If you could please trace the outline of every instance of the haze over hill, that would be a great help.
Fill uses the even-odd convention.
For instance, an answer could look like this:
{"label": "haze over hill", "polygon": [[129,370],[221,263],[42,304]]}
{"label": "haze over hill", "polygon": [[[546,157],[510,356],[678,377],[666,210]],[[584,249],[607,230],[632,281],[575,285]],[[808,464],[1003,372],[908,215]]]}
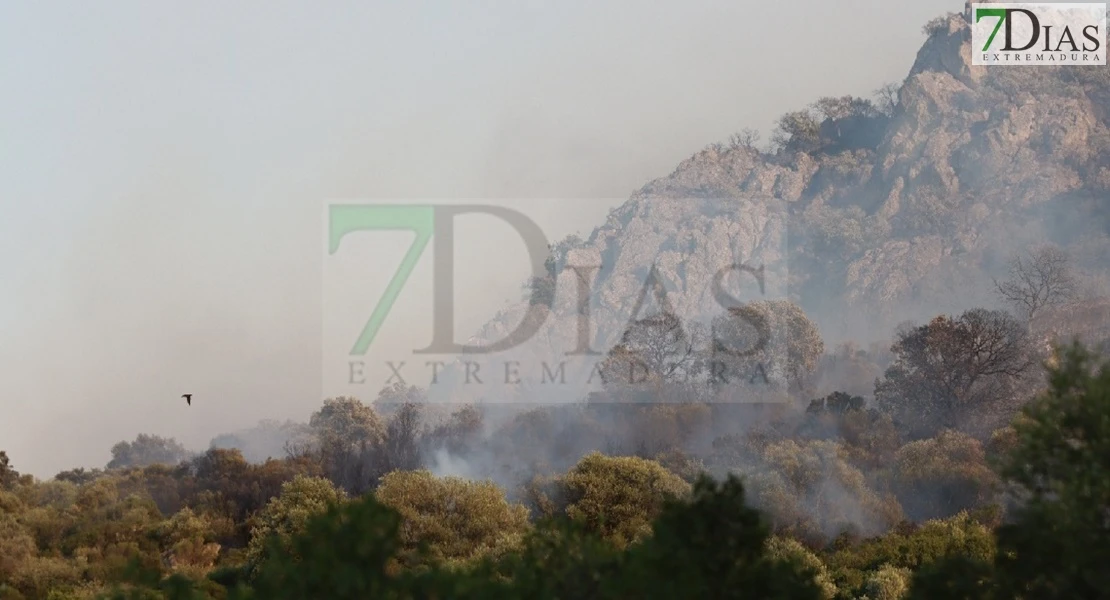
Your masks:
{"label": "haze over hill", "polygon": [[[820,16],[856,15],[828,2],[796,16],[799,4],[666,9],[587,7],[571,20],[560,9],[517,5],[496,14],[406,7],[331,15],[334,6],[248,14],[238,4],[208,26],[203,8],[183,7],[163,37],[103,37],[61,63],[97,67],[36,82],[33,57],[15,62],[42,127],[3,123],[0,193],[38,183],[44,201],[72,186],[86,204],[35,205],[0,223],[6,261],[20,261],[0,300],[0,598],[33,600],[462,597],[884,599],[1096,598],[1110,588],[1110,105],[1110,71],[1104,66],[973,67],[972,4],[924,23],[925,40],[900,73],[858,89],[836,89],[864,73],[869,44],[891,33],[865,16],[907,17],[896,3],[864,8],[845,28]],[[749,45],[760,69],[777,76],[775,27],[819,50],[778,60],[810,64],[844,50],[824,89],[777,111],[771,133],[733,127],[724,72]],[[1105,29],[1105,14],[1055,5],[1026,5],[1045,22]],[[151,77],[126,87],[128,69],[105,70],[96,53],[115,43]],[[386,18],[388,61],[364,61],[366,22]],[[67,47],[30,27],[16,31],[17,46],[41,50]],[[548,67],[506,80],[493,74],[506,65]],[[736,43],[728,10],[756,35]],[[547,63],[531,53],[561,48],[569,59]],[[797,68],[772,83],[815,82]],[[870,51],[894,56],[896,35]],[[1009,19],[1014,12],[976,8],[978,15]],[[234,97],[221,113],[211,102],[222,92]],[[0,62],[8,39],[0,13]],[[527,98],[509,109],[490,99]]]}
{"label": "haze over hill", "polygon": [[[1106,296],[1110,246],[1110,128],[1110,78],[1106,69],[1075,67],[1044,69],[975,67],[970,64],[970,35],[966,14],[953,14],[928,23],[929,36],[899,90],[880,100],[828,96],[782,118],[773,150],[740,141],[711,145],[680,164],[671,174],[646,184],[584,239],[568,239],[557,249],[560,265],[601,266],[593,283],[591,337],[602,351],[617,344],[653,265],[669,291],[669,300],[685,319],[710,319],[720,310],[711,293],[715,274],[735,261],[766,268],[767,296],[795,300],[818,325],[827,345],[851,340],[862,345],[890,338],[897,324],[980,307],[1002,308],[993,280],[1004,276],[1010,256],[1049,242],[1073,257],[1085,283],[1082,294],[1091,301],[1084,334],[1105,335]],[[554,318],[547,320],[526,353],[554,363],[578,342],[575,270],[566,267],[560,276]],[[476,337],[490,342],[504,338],[529,312],[529,302],[520,302],[483,328]],[[532,388],[531,398],[561,399],[562,390]],[[444,396],[460,397],[458,389],[441,385]]]}
{"label": "haze over hill", "polygon": [[[303,418],[319,404],[319,204],[327,198],[450,197],[564,197],[613,199],[594,213],[569,215],[550,235],[589,230],[631,191],[707,143],[748,125],[766,130],[785,107],[801,106],[822,93],[862,94],[903,75],[921,41],[920,23],[951,5],[938,0],[907,6],[835,6],[819,2],[776,6],[710,2],[643,10],[638,3],[561,3],[558,7],[502,3],[492,20],[486,7],[316,7],[277,5],[263,16],[245,7],[161,7],[132,3],[90,10],[75,3],[0,7],[0,65],[6,93],[0,95],[0,204],[0,278],[0,377],[4,406],[0,439],[22,469],[44,477],[74,465],[102,466],[112,444],[141,430],[179,438],[191,448],[203,448],[214,435],[268,418]],[[750,60],[786,30],[827,50]],[[467,321],[475,328],[490,316],[475,293]],[[194,409],[185,413],[177,398],[184,391],[195,392]],[[412,348],[402,332],[382,342]],[[427,293],[428,284],[412,283],[411,294]]]}
{"label": "haze over hill", "polygon": [[[558,365],[580,340],[575,266],[600,266],[591,289],[590,347],[606,352],[619,342],[653,266],[674,309],[684,320],[709,322],[722,310],[711,292],[715,274],[735,261],[765,267],[767,288],[762,297],[795,301],[816,324],[828,352],[843,341],[864,349],[874,342],[871,364],[851,377],[819,376],[810,392],[820,395],[847,390],[871,401],[896,325],[979,308],[1004,308],[994,282],[1005,277],[1010,257],[1049,243],[1071,257],[1080,285],[1076,302],[1048,328],[1038,322],[1037,334],[1080,334],[1095,344],[1110,339],[1107,266],[1110,251],[1106,202],[1110,171],[1106,71],[1075,68],[1036,70],[971,67],[966,15],[954,14],[929,22],[928,36],[906,78],[879,98],[821,97],[805,110],[784,115],[769,147],[739,138],[711,145],[680,164],[670,175],[649,182],[582,239],[574,235],[556,244],[551,256],[558,283],[551,315],[525,345],[490,357],[466,357],[482,366],[486,385],[461,385],[469,378],[461,362],[431,386],[426,372],[405,382],[428,388],[429,399],[450,402],[575,403],[586,397],[586,386],[535,385],[545,376],[541,365]],[[499,483],[511,488],[518,473],[532,468],[522,451],[501,449],[464,457],[443,451],[429,458],[438,472],[496,478],[507,465],[517,471]],[[535,303],[524,300],[502,309],[471,341],[494,342],[526,320]],[[277,432],[271,427],[222,440],[257,452],[282,446],[264,434]],[[504,361],[520,361],[524,387],[497,384]],[[513,414],[486,407],[487,431],[492,437]],[[703,446],[726,431],[711,427],[690,435]],[[373,380],[352,394],[370,401],[381,383]],[[1001,411],[990,417],[985,434],[1009,413]],[[619,447],[623,436],[614,428],[605,442]],[[737,421],[716,421],[715,425],[736,430]],[[591,373],[588,361],[578,375]],[[571,451],[562,460],[578,459]]]}

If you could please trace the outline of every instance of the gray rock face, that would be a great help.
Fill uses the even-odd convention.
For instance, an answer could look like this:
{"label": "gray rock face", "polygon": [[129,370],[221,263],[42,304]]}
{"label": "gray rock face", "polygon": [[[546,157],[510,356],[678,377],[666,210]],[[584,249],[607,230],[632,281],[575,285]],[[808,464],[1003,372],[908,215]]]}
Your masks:
{"label": "gray rock face", "polygon": [[[682,162],[672,174],[646,184],[567,256],[568,265],[601,265],[592,289],[590,331],[593,348],[604,351],[618,340],[653,264],[676,314],[707,321],[723,310],[711,292],[715,274],[737,262],[765,268],[767,288],[761,297],[796,300],[819,325],[827,341],[887,338],[898,322],[995,304],[991,277],[999,274],[1006,255],[1033,242],[1050,241],[1068,248],[1081,237],[1087,247],[1110,247],[1106,234],[1110,220],[1110,74],[1105,67],[975,67],[970,65],[970,32],[965,11],[934,23],[890,116],[851,123],[873,123],[874,148],[848,147],[826,139],[818,150],[797,151],[787,146],[772,154],[743,147],[710,147]],[[566,268],[558,275],[558,293],[552,312],[529,350],[539,356],[574,349],[577,331],[575,274]],[[477,339],[499,340],[522,320],[529,307],[524,303],[497,316],[477,334]],[[737,299],[754,299],[751,278],[735,272],[724,280]],[[827,120],[821,131],[845,131]]]}

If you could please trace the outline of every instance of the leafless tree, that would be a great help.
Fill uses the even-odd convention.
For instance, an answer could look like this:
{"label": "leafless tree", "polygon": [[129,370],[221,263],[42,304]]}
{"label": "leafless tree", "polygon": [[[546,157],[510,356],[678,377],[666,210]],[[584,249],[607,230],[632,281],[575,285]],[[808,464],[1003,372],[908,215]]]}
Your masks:
{"label": "leafless tree", "polygon": [[894,82],[889,82],[874,91],[875,103],[877,107],[883,114],[892,115],[898,104],[901,84]]}
{"label": "leafless tree", "polygon": [[729,139],[729,146],[733,149],[746,148],[755,149],[761,137],[757,130],[750,128],[744,128],[741,132],[732,134]]}
{"label": "leafless tree", "polygon": [[1002,298],[1020,312],[1027,320],[1032,321],[1040,310],[1047,306],[1066,304],[1074,298],[1076,290],[1076,282],[1068,254],[1057,247],[1047,245],[1030,251],[1025,255],[1016,255],[1011,258],[1009,266],[1009,276],[1004,282],[994,281],[997,291]]}

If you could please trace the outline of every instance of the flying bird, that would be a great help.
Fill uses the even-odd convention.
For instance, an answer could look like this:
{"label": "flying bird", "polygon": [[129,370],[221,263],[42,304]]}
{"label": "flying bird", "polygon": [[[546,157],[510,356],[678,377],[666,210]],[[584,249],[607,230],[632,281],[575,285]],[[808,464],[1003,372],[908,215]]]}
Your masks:
{"label": "flying bird", "polygon": [[187,400],[186,401],[189,406],[191,406],[191,398],[192,394],[183,394],[182,397]]}

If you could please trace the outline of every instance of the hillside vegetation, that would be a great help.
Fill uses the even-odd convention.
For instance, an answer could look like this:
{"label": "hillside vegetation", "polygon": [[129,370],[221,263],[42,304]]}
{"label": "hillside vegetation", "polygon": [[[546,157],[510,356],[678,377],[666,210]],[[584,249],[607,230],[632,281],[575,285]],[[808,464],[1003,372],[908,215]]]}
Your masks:
{"label": "hillside vegetation", "polygon": [[[688,159],[668,176],[645,185],[585,239],[574,237],[552,246],[550,279],[575,255],[602,257],[594,332],[610,340],[599,368],[608,375],[601,391],[554,406],[427,402],[432,390],[400,384],[382,390],[376,399],[327,398],[305,423],[271,422],[217,437],[206,451],[193,453],[174,440],[146,434],[116,444],[104,469],[73,469],[46,481],[18,473],[20,457],[0,453],[0,600],[162,599],[566,598],[1063,599],[1108,597],[1110,586],[1110,237],[1110,71],[1102,67],[982,68],[970,66],[966,16],[953,13],[926,25],[927,40],[906,80],[880,89],[875,98],[825,98],[783,116],[768,146],[747,130]],[[671,299],[684,315],[705,315],[715,336],[744,343],[754,334],[740,323],[764,323],[782,334],[757,357],[736,355],[724,363],[703,345],[706,324],[664,313],[623,323],[616,316],[634,300],[649,264],[676,289]],[[788,276],[782,295],[715,314],[709,289],[715,264],[729,264],[736,255]],[[775,398],[721,403],[721,376],[765,370],[783,382]],[[575,347],[574,304],[557,304],[543,339]],[[478,336],[496,340],[529,309],[526,301],[491,320]]]}

